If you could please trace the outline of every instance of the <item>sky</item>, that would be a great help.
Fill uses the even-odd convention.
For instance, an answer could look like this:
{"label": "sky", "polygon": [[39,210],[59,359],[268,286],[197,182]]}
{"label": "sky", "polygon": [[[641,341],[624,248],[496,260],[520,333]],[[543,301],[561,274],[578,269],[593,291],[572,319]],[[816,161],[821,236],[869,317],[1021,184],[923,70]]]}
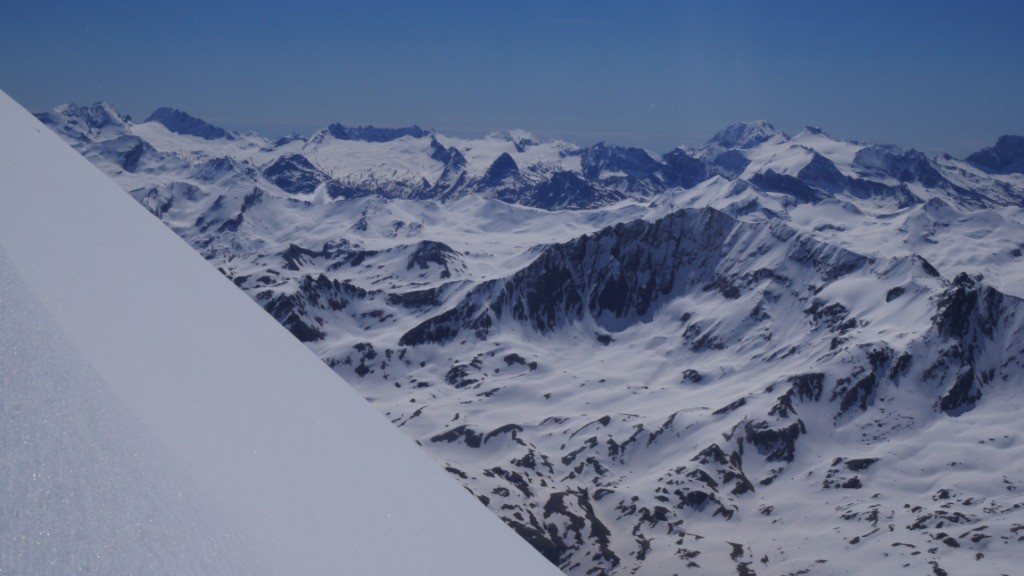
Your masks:
{"label": "sky", "polygon": [[837,138],[888,143],[960,156],[992,144],[1001,134],[1024,134],[1024,3],[1018,0],[700,1],[391,1],[256,0],[94,1],[4,0],[0,28],[0,88],[34,112],[68,102],[87,104],[103,100],[140,121],[159,106],[175,107],[232,130],[254,130],[270,137],[297,131],[306,135],[330,123],[387,126],[418,125],[444,134],[466,136],[516,128],[585,145],[603,141],[664,152],[680,145],[699,146],[721,128],[738,121],[764,119],[790,134],[815,125]]}

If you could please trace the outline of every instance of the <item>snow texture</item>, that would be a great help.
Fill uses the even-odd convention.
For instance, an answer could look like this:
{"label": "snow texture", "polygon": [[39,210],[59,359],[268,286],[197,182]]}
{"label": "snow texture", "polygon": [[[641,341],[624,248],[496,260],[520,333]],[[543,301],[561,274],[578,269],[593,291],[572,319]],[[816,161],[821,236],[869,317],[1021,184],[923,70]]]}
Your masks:
{"label": "snow texture", "polygon": [[4,94],[0,96],[0,338],[0,574],[410,574],[554,574],[556,570],[489,513],[312,354],[113,183]]}

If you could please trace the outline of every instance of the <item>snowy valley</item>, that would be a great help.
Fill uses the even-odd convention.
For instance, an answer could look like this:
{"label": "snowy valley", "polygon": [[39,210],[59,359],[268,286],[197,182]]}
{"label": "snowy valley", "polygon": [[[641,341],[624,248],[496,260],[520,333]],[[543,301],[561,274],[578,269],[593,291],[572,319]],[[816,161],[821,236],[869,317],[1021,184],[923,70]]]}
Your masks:
{"label": "snowy valley", "polygon": [[178,110],[161,109],[139,123],[102,104],[62,106],[37,116],[257,302],[545,557],[568,574],[851,574],[907,568],[916,574],[1011,573],[1024,548],[1024,436],[1020,388],[1024,383],[1024,138],[1010,135],[966,158],[934,157],[893,146],[835,140],[815,127],[790,136],[761,121],[728,126],[702,147],[658,154],[604,143],[585,147],[514,131],[473,139],[448,137],[424,129],[329,126],[311,136],[279,139],[229,132]]}

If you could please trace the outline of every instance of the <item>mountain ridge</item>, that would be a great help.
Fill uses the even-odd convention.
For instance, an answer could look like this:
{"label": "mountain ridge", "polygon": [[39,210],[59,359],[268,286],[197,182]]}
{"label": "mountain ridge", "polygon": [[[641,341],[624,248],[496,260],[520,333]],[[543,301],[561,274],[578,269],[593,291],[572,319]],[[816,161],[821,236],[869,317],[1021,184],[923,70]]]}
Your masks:
{"label": "mountain ridge", "polygon": [[0,412],[0,503],[0,572],[16,574],[320,574],[353,571],[357,573],[555,573],[553,568],[481,506],[346,384],[111,180],[0,91],[0,155],[6,161],[0,179],[0,373],[4,391]]}
{"label": "mountain ridge", "polygon": [[[729,126],[706,146],[661,154],[606,144],[584,147],[509,133],[469,140],[428,132],[377,142],[339,139],[322,130],[315,138],[274,143],[246,134],[234,141],[183,139],[146,123],[78,139],[72,126],[52,125],[346,379],[544,556],[570,574],[664,574],[687,568],[710,574],[815,572],[846,574],[903,568],[963,572],[1008,569],[1024,520],[1014,478],[1020,476],[1017,410],[1024,329],[1024,175],[892,146],[834,140],[818,128],[786,136],[764,121]],[[115,143],[128,136],[149,145],[128,171]]]}

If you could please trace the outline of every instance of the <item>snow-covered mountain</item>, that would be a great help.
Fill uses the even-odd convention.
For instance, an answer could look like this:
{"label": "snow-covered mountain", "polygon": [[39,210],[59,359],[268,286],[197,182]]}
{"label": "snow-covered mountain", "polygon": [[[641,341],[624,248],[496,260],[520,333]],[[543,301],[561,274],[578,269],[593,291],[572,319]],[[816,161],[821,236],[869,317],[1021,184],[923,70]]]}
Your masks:
{"label": "snow-covered mountain", "polygon": [[[312,354],[113,183],[13,101],[0,92],[0,387],[0,573],[16,575],[156,574],[505,574],[558,573],[553,567],[482,506]],[[124,121],[111,110],[97,108],[81,118],[81,134],[107,134],[124,139]]]}
{"label": "snow-covered mountain", "polygon": [[931,574],[1011,573],[1024,538],[1019,387],[1024,384],[1024,177],[1020,138],[1010,136],[963,160],[889,146],[836,140],[815,127],[790,137],[763,121],[730,125],[697,150],[680,148],[661,155],[634,148],[545,142],[519,131],[471,139],[450,138],[418,128],[328,127],[310,137],[268,141],[254,134],[229,133],[180,112],[163,112],[140,125],[99,103],[91,108],[65,106],[38,116],[182,237],[362,393],[531,544],[567,573],[848,574],[905,567]]}

